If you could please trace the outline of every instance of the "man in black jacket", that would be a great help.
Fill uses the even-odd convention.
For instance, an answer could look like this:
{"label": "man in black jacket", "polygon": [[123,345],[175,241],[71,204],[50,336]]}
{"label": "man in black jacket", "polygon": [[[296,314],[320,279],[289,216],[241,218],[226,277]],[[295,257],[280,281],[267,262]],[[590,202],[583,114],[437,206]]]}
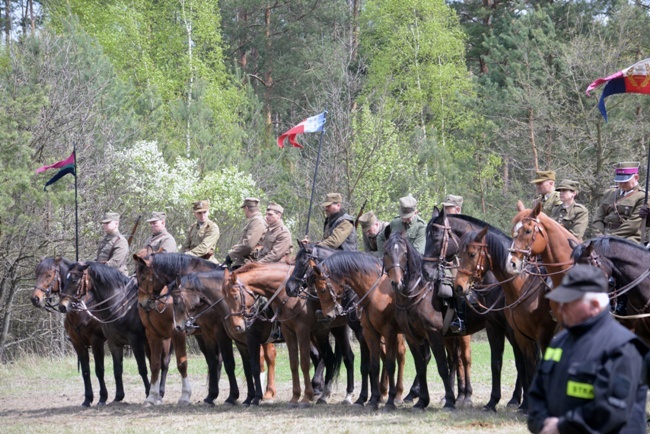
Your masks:
{"label": "man in black jacket", "polygon": [[591,266],[578,264],[568,271],[560,285],[545,296],[559,305],[556,312],[565,329],[554,338],[545,353],[529,391],[530,414],[528,420],[528,429],[534,433],[646,433],[645,411],[647,390],[643,373],[643,359],[648,349],[642,341],[612,318],[608,309],[607,281],[601,270]]}

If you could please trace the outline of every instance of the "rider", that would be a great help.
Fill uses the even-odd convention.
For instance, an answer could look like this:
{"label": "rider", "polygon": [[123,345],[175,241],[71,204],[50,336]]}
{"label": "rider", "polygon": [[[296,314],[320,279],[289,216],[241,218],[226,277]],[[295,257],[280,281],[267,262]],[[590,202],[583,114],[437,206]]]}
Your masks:
{"label": "rider", "polygon": [[340,250],[353,251],[357,250],[356,232],[354,229],[354,218],[346,213],[342,209],[342,196],[338,193],[328,193],[324,202],[320,204],[324,209],[327,216],[324,223],[322,240],[316,244]]}
{"label": "rider", "polygon": [[274,202],[269,202],[267,206],[265,218],[268,228],[263,238],[262,247],[259,253],[257,261],[261,263],[279,262],[283,260],[287,260],[293,249],[291,232],[285,226],[282,219],[284,208],[280,205]]}
{"label": "rider", "polygon": [[535,196],[532,208],[534,208],[540,201],[542,204],[542,210],[546,215],[550,216],[554,207],[562,205],[562,202],[557,191],[555,191],[555,183],[556,175],[555,171],[550,170],[548,171],[536,171],[536,178],[530,183],[535,184],[537,195]]}
{"label": "rider", "polygon": [[[426,223],[418,214],[417,207],[417,200],[410,194],[399,199],[399,215],[390,222],[390,226],[391,232],[402,232],[404,236],[422,256],[424,253],[426,238]],[[386,238],[385,231],[381,231],[377,237],[377,247],[379,252],[383,255]]]}
{"label": "rider", "polygon": [[128,276],[128,272],[126,263],[129,251],[128,243],[126,239],[119,231],[120,214],[112,212],[106,212],[101,222],[102,228],[105,235],[99,242],[97,256],[95,260],[103,263],[108,266],[116,269]]}
{"label": "rider", "polygon": [[177,244],[172,235],[166,229],[166,212],[152,212],[151,217],[146,221],[150,224],[151,232],[151,236],[144,242],[144,248],[151,249],[152,252],[156,252],[163,251],[172,253],[177,251]]}
{"label": "rider", "polygon": [[268,226],[264,218],[259,211],[259,204],[260,200],[256,198],[245,198],[241,207],[247,219],[238,243],[234,245],[227,255],[224,262],[225,265],[236,269],[242,266],[247,262],[255,259],[257,252],[256,247],[261,244],[262,238],[266,232]]}
{"label": "rider", "polygon": [[220,233],[218,225],[210,220],[208,217],[210,203],[209,200],[201,200],[193,203],[193,209],[194,215],[197,221],[188,228],[186,240],[183,244],[182,249],[183,253],[193,256],[198,256],[216,263],[214,256],[214,252]]}
{"label": "rider", "polygon": [[[464,296],[454,296],[452,299],[453,291],[451,285],[447,282],[452,282],[456,274],[456,269],[445,267],[445,277],[439,286],[438,295],[442,298],[451,298],[452,302],[455,306],[454,310],[456,314],[450,325],[450,329],[453,333],[464,334],[466,329],[465,325],[466,301]],[[441,204],[444,208],[445,214],[462,214],[463,197],[449,194]]]}
{"label": "rider", "polygon": [[379,251],[377,240],[379,233],[384,231],[388,223],[380,221],[376,216],[373,211],[369,211],[358,218],[361,227],[363,239],[364,249],[365,252],[380,258],[383,257],[383,251]]}
{"label": "rider", "polygon": [[562,205],[554,207],[551,214],[551,218],[559,223],[579,240],[582,240],[589,223],[588,210],[582,205],[575,202],[575,198],[579,192],[580,185],[578,182],[567,179],[564,179],[555,190],[559,192]]}

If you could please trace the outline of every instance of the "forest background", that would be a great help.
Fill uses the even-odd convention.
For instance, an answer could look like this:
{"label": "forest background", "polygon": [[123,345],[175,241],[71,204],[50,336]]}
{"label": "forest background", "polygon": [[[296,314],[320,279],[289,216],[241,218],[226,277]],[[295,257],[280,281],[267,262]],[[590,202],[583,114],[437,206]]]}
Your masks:
{"label": "forest background", "polygon": [[[529,183],[536,169],[557,171],[558,180],[569,177],[582,183],[578,200],[593,211],[603,190],[612,184],[612,164],[618,161],[647,161],[650,99],[642,94],[608,97],[609,124],[597,111],[597,98],[586,98],[585,89],[594,79],[609,75],[650,56],[650,1],[362,0],[5,0],[0,4],[2,45],[0,69],[0,360],[7,362],[24,353],[49,353],[66,350],[60,315],[45,315],[29,304],[35,266],[43,256],[75,256],[74,178],[68,175],[44,192],[43,185],[54,173],[35,174],[35,168],[67,158],[76,145],[78,168],[80,259],[94,259],[101,230],[99,219],[108,209],[122,214],[121,231],[128,234],[137,216],[165,210],[169,230],[181,244],[192,219],[191,201],[211,199],[211,217],[222,228],[216,255],[221,260],[239,235],[244,218],[238,207],[246,195],[279,202],[285,207],[284,220],[296,238],[304,236],[319,134],[300,136],[305,149],[276,147],[277,136],[305,118],[328,109],[315,201],[331,190],[342,193],[347,211],[356,215],[363,203],[386,221],[397,215],[397,198],[412,193],[425,220],[448,192],[465,197],[463,211],[508,231],[517,198],[530,204],[535,190]],[[309,232],[312,239],[320,237],[323,215],[316,204]],[[133,250],[150,234],[144,222],[135,234]]]}

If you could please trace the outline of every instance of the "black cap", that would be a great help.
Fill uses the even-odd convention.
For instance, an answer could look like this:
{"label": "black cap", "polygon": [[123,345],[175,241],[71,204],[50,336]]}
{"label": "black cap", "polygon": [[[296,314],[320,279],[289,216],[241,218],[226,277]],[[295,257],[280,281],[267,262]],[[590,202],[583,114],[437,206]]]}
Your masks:
{"label": "black cap", "polygon": [[580,264],[575,264],[565,275],[561,284],[550,292],[544,297],[560,303],[568,303],[579,299],[586,293],[592,292],[599,293],[607,293],[608,286],[606,277],[601,270],[590,265]]}

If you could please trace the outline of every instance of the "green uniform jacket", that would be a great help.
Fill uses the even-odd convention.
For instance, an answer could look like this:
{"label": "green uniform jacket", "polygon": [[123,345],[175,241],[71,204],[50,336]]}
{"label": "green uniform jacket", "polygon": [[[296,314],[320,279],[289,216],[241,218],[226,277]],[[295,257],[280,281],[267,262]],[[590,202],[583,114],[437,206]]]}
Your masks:
{"label": "green uniform jacket", "polygon": [[189,255],[207,258],[213,262],[217,262],[214,258],[214,250],[217,242],[220,236],[220,232],[217,224],[208,219],[202,226],[197,222],[192,225],[188,228],[186,240],[183,245],[183,252]]}
{"label": "green uniform jacket", "polygon": [[162,248],[166,252],[172,253],[177,251],[177,244],[174,238],[170,233],[164,230],[162,232],[153,236],[146,240],[144,244],[144,248],[150,247],[153,252],[158,252]]}
{"label": "green uniform jacket", "polygon": [[[405,227],[400,217],[397,217],[391,221],[390,225],[391,229],[391,233],[398,231],[399,232],[405,232],[405,237],[420,254],[424,254],[426,239],[426,222],[418,215],[408,226],[408,228]],[[377,247],[379,252],[381,252],[381,257],[383,257],[384,251],[384,245],[386,240],[384,231],[379,233],[377,240]]]}
{"label": "green uniform jacket", "polygon": [[538,202],[542,201],[542,210],[547,216],[551,216],[554,207],[563,205],[561,199],[560,201],[559,192],[553,190],[548,196],[545,200],[543,195],[539,195],[535,196],[532,208],[535,208]]}
{"label": "green uniform jacket", "polygon": [[293,248],[291,232],[284,226],[282,220],[278,220],[274,225],[269,227],[263,239],[262,246],[258,256],[258,262],[263,263],[278,262],[284,259],[291,254]]}
{"label": "green uniform jacket", "polygon": [[364,232],[363,235],[363,243],[365,252],[377,257],[382,258],[383,256],[383,248],[381,252],[378,249],[378,244],[377,239],[380,233],[382,233],[388,225],[388,222],[380,222],[380,230],[376,235],[372,237],[368,237]]}
{"label": "green uniform jacket", "polygon": [[644,202],[645,192],[637,186],[628,194],[621,197],[619,188],[614,188],[607,190],[604,194],[601,204],[596,210],[592,226],[594,236],[601,235],[610,235],[615,236],[639,243],[640,241],[640,228],[642,219],[639,215],[639,211]]}
{"label": "green uniform jacket", "polygon": [[116,269],[128,276],[128,272],[126,263],[129,252],[128,242],[124,236],[118,232],[106,235],[99,241],[98,251],[96,261],[103,262],[108,266]]}
{"label": "green uniform jacket", "polygon": [[256,246],[258,245],[266,232],[268,226],[264,218],[259,211],[248,218],[244,227],[238,243],[228,252],[228,256],[231,258],[233,266],[240,266],[253,259],[251,255]]}
{"label": "green uniform jacket", "polygon": [[356,251],[357,247],[356,232],[354,226],[354,218],[341,211],[339,213],[327,217],[324,223],[323,238],[318,244],[324,246],[334,249],[350,251]]}
{"label": "green uniform jacket", "polygon": [[585,232],[589,224],[588,210],[582,204],[574,203],[566,208],[562,205],[554,207],[551,216],[551,218],[559,223],[572,234],[581,241],[583,240]]}

